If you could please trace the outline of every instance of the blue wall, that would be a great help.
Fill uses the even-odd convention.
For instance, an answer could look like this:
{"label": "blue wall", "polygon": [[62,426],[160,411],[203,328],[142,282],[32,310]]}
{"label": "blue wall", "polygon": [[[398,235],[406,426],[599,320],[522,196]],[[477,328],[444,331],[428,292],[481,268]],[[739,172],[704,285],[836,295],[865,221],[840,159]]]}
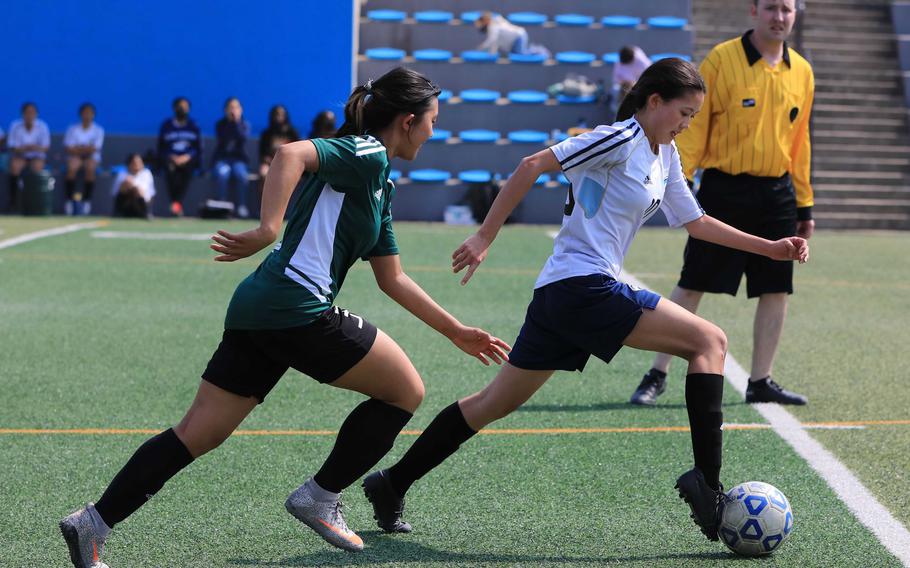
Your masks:
{"label": "blue wall", "polygon": [[312,116],[325,107],[340,110],[350,91],[352,58],[352,0],[154,0],[24,0],[3,3],[0,32],[5,47],[0,82],[0,124],[4,130],[17,117],[22,101],[33,100],[38,104],[40,117],[57,133],[76,121],[78,104],[91,100],[98,109],[97,122],[110,133],[156,134],[161,121],[170,114],[170,101],[179,94],[192,99],[191,113],[205,133],[211,134],[227,96],[238,96],[256,135],[266,126],[268,108],[279,102],[286,105],[297,128],[306,136]]}

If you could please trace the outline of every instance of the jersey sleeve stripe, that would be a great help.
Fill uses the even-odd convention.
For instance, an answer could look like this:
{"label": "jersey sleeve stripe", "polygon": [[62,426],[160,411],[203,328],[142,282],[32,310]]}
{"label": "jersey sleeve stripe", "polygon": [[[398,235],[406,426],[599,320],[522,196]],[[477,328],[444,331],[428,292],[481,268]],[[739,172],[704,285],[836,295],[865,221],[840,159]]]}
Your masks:
{"label": "jersey sleeve stripe", "polygon": [[364,149],[356,151],[355,156],[358,157],[364,156],[380,152],[386,151],[386,149],[383,145],[378,147],[364,148]]}
{"label": "jersey sleeve stripe", "polygon": [[622,130],[618,130],[606,136],[595,142],[560,161],[560,164],[563,165],[568,162],[585,153],[590,151],[599,146],[626,132],[630,131],[634,127],[638,125],[634,122],[628,125],[627,127]]}
{"label": "jersey sleeve stripe", "polygon": [[565,161],[560,163],[564,172],[570,169],[578,166],[594,158],[611,151],[635,139],[641,131],[639,126],[631,135],[600,151],[590,154],[583,159],[571,165],[565,166]]}

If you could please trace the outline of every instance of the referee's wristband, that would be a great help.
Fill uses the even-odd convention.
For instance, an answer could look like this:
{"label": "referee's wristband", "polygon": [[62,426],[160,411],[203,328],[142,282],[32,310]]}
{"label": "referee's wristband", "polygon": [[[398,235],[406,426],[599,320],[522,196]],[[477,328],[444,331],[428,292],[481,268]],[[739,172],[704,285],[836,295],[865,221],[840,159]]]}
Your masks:
{"label": "referee's wristband", "polygon": [[797,221],[805,221],[812,220],[812,206],[808,206],[804,207],[797,207]]}

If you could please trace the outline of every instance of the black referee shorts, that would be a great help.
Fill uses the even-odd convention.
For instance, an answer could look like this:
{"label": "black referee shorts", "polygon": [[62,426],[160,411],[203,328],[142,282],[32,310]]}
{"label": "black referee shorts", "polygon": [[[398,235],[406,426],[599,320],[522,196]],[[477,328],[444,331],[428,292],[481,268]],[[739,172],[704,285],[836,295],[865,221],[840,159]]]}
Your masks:
{"label": "black referee shorts", "polygon": [[[778,178],[758,177],[745,174],[731,175],[710,168],[704,172],[697,198],[707,214],[742,231],[771,240],[792,236],[796,234],[797,217],[795,193],[788,174]],[[752,298],[768,293],[793,293],[793,261],[774,261],[766,257],[733,249],[689,237],[684,254],[684,262],[678,286],[689,290],[736,295],[743,275],[747,278],[747,297]]]}
{"label": "black referee shorts", "polygon": [[222,340],[201,377],[208,382],[237,395],[256,397],[261,403],[287,370],[291,367],[323,383],[333,382],[353,367],[370,351],[377,334],[377,328],[359,316],[337,307],[332,307],[325,311],[313,322],[305,326],[283,329],[249,330],[225,329]]}

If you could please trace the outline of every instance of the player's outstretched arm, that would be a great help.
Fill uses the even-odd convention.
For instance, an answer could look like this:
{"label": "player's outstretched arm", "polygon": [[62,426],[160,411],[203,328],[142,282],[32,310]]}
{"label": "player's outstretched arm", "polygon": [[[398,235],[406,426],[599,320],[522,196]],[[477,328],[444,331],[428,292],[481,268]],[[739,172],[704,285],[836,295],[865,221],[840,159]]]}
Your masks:
{"label": "player's outstretched arm", "polygon": [[215,243],[210,245],[211,249],[219,253],[213,260],[231,262],[252,255],[274,242],[280,231],[289,200],[304,171],[318,171],[318,155],[312,142],[304,140],[279,147],[266,178],[263,189],[260,226],[254,229],[240,233],[231,233],[220,229],[212,238]]}
{"label": "player's outstretched arm", "polygon": [[724,246],[769,257],[775,260],[794,260],[804,264],[809,258],[809,245],[805,239],[798,237],[787,237],[776,241],[772,241],[743,232],[714,218],[707,215],[703,216],[685,225],[686,229],[692,237]]}
{"label": "player's outstretched arm", "polygon": [[486,257],[488,249],[508,217],[528,192],[541,173],[560,170],[560,165],[556,157],[549,148],[524,158],[498,194],[479,230],[465,241],[452,255],[453,272],[457,273],[467,267],[467,271],[461,282],[462,286],[468,283],[477,268]]}
{"label": "player's outstretched arm", "polygon": [[398,255],[370,257],[370,263],[379,288],[396,302],[434,329],[452,341],[459,349],[476,358],[486,366],[491,361],[500,364],[507,359],[506,351],[512,349],[507,343],[481,329],[465,326],[438,304],[415,282],[401,269],[400,259]]}

